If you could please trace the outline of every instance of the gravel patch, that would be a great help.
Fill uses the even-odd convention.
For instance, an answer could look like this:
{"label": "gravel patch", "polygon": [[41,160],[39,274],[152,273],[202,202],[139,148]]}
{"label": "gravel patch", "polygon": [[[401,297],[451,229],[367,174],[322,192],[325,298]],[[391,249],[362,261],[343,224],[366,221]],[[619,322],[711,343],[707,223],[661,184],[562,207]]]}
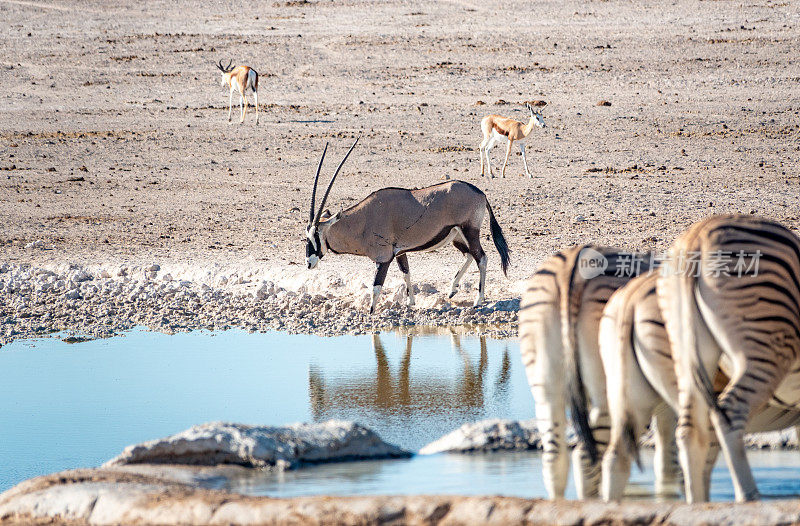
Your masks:
{"label": "gravel patch", "polygon": [[324,274],[313,284],[297,279],[269,280],[260,275],[195,272],[185,280],[176,271],[162,270],[158,264],[134,267],[121,266],[92,269],[75,265],[65,265],[54,269],[29,265],[1,264],[0,269],[0,345],[17,339],[69,333],[68,342],[87,337],[109,337],[138,326],[169,333],[202,329],[211,330],[243,329],[249,331],[283,330],[292,333],[308,333],[329,336],[351,333],[358,334],[403,327],[460,325],[467,332],[485,333],[497,337],[516,337],[519,299],[510,297],[478,306],[447,301],[446,294],[427,283],[418,283],[418,307],[402,307],[403,291],[401,286],[387,287],[376,315],[368,314],[369,290]]}

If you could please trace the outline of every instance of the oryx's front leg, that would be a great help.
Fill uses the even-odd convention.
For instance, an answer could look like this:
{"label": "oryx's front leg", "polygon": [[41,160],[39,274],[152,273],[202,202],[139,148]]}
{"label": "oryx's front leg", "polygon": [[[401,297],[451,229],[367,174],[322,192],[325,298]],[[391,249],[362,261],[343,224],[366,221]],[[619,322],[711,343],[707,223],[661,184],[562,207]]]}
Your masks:
{"label": "oryx's front leg", "polygon": [[510,152],[512,148],[513,142],[513,140],[509,139],[508,141],[506,154],[504,163],[502,169],[501,173],[501,177],[504,178],[505,176],[506,167],[509,159]]}
{"label": "oryx's front leg", "polygon": [[390,265],[390,261],[385,263],[376,263],[377,269],[373,284],[372,300],[370,310],[370,314],[374,313],[376,305]]}
{"label": "oryx's front leg", "polygon": [[406,253],[396,256],[397,263],[404,277],[406,290],[407,304],[409,307],[414,306],[415,303],[413,289],[410,278],[410,270]]}
{"label": "oryx's front leg", "polygon": [[519,142],[518,145],[520,149],[525,169],[525,172],[528,177],[528,178],[532,178],[532,176],[529,171],[526,158],[525,150],[525,146],[523,142]]}

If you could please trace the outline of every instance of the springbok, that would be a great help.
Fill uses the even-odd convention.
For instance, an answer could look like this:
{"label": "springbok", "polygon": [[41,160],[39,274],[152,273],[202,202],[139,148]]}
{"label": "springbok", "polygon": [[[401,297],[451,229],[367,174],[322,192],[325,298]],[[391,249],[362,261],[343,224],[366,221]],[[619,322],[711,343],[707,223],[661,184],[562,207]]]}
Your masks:
{"label": "springbok", "polygon": [[228,121],[230,122],[232,118],[232,103],[234,92],[238,90],[240,97],[240,124],[244,122],[248,102],[246,96],[247,89],[251,89],[253,93],[256,116],[256,124],[258,124],[259,118],[257,88],[258,90],[258,74],[255,70],[248,66],[240,66],[232,67],[232,60],[227,66],[223,66],[221,60],[216,66],[222,72],[221,79],[221,86],[229,86],[229,108]]}
{"label": "springbok", "polygon": [[414,300],[407,256],[407,252],[433,250],[451,242],[467,259],[452,280],[450,298],[456,294],[460,281],[471,261],[475,261],[480,273],[478,293],[474,305],[483,303],[487,258],[480,244],[480,230],[484,215],[488,211],[491,232],[495,246],[500,255],[502,270],[506,274],[510,259],[506,241],[485,194],[472,184],[455,180],[419,189],[385,188],[376,191],[357,204],[334,215],[323,213],[324,206],[337,175],[358,141],[357,138],[332,176],[319,207],[315,212],[315,197],[320,173],[328,145],[324,149],[317,169],[312,192],[309,223],[306,229],[306,259],[308,268],[313,269],[327,252],[365,256],[373,260],[377,266],[373,287],[370,314],[374,311],[391,262],[396,259],[404,278],[408,305],[413,306]]}
{"label": "springbok", "polygon": [[493,177],[489,154],[492,147],[498,142],[503,142],[507,144],[505,160],[502,169],[501,175],[504,179],[506,168],[513,143],[516,141],[520,149],[525,167],[525,172],[528,177],[532,178],[527,165],[523,141],[527,138],[535,126],[545,129],[545,123],[541,111],[536,111],[526,102],[526,106],[530,113],[530,119],[527,124],[497,115],[488,115],[481,120],[481,127],[484,138],[480,146],[481,164],[481,176],[485,176],[485,167],[488,167],[489,176]]}

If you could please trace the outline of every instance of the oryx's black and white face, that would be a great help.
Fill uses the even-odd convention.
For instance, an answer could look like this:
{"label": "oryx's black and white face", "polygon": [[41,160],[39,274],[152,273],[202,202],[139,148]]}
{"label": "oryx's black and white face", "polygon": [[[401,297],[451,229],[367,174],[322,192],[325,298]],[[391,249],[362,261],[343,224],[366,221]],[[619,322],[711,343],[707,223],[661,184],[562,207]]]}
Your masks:
{"label": "oryx's black and white face", "polygon": [[323,257],[322,245],[318,228],[310,224],[306,229],[306,235],[307,239],[306,244],[306,256],[307,268],[311,269],[315,268],[320,259]]}
{"label": "oryx's black and white face", "polygon": [[317,185],[328,144],[326,143],[317,169],[312,191],[309,222],[306,228],[306,260],[308,269],[314,269],[325,252],[324,244],[327,231],[341,216],[341,212],[332,217],[326,209],[323,213],[324,206],[337,175],[358,141],[357,138],[337,168],[329,183],[318,209],[315,206]]}

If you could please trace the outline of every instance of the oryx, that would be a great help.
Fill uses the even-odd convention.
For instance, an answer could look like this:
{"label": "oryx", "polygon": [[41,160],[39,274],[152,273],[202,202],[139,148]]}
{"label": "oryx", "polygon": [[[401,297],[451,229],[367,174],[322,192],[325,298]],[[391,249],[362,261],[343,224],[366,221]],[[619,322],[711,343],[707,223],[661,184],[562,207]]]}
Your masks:
{"label": "oryx", "polygon": [[408,306],[415,304],[406,252],[433,250],[451,242],[467,258],[452,280],[450,297],[455,295],[460,281],[471,261],[475,261],[480,272],[479,289],[474,305],[483,303],[487,261],[486,255],[480,244],[480,230],[485,212],[488,211],[491,232],[495,246],[500,255],[502,269],[505,275],[510,259],[506,241],[485,194],[472,184],[456,180],[419,189],[385,188],[376,191],[357,204],[334,215],[322,212],[330,190],[342,166],[357,143],[357,138],[336,170],[316,211],[315,199],[318,180],[327,148],[326,144],[317,169],[312,192],[309,223],[306,229],[306,257],[308,269],[312,269],[327,252],[367,256],[377,264],[377,271],[374,280],[370,313],[374,310],[390,264],[395,258],[405,280]]}

